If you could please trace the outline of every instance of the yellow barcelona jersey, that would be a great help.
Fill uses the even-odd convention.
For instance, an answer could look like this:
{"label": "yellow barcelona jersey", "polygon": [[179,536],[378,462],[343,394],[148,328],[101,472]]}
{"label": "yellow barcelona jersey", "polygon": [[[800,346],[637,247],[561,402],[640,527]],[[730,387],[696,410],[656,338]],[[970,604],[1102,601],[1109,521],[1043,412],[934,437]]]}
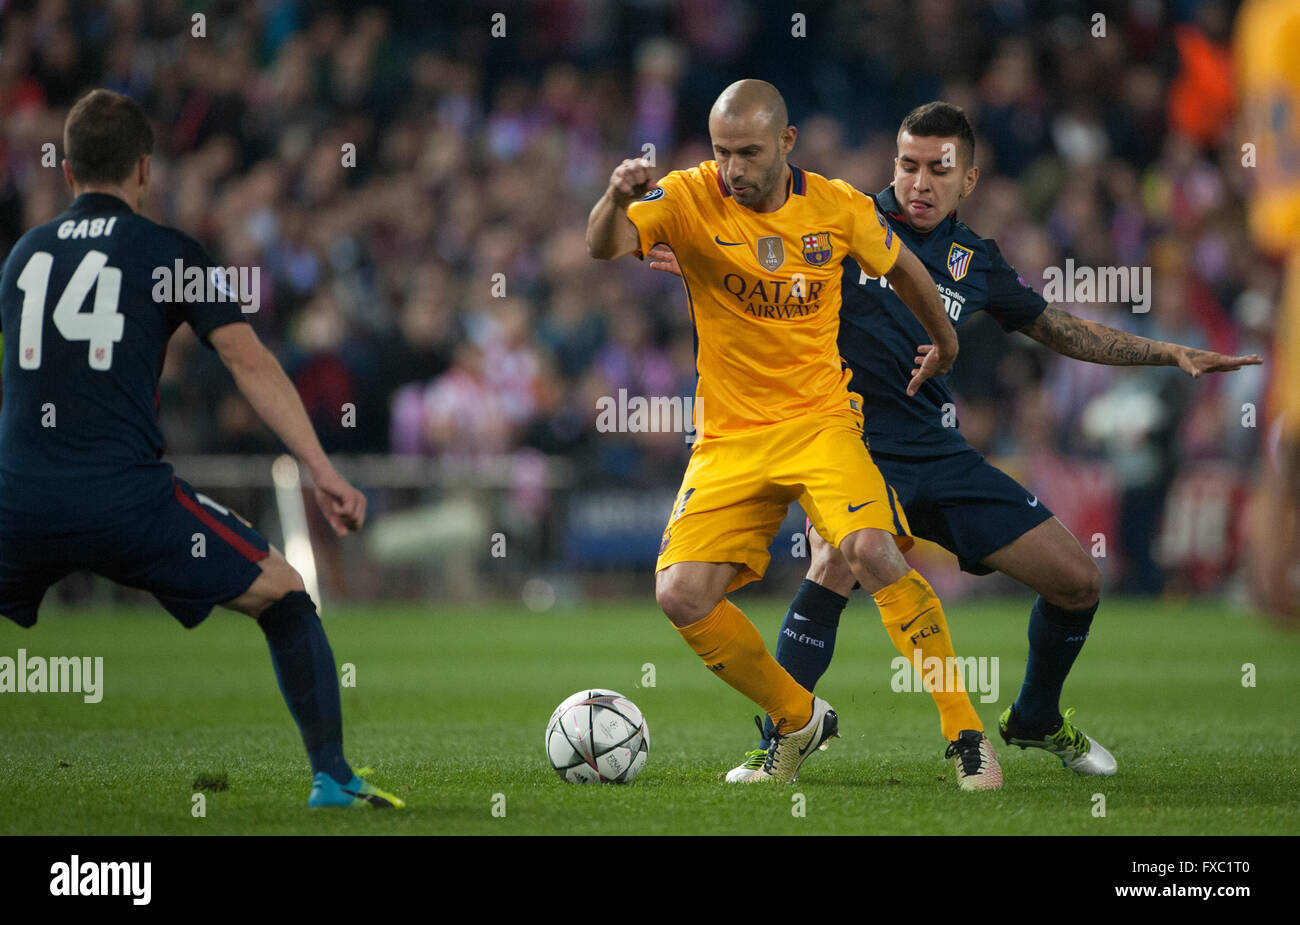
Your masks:
{"label": "yellow barcelona jersey", "polygon": [[1251,229],[1258,246],[1275,255],[1285,254],[1300,245],[1300,0],[1252,0],[1242,7],[1235,26],[1234,47],[1242,104],[1241,142],[1255,145],[1254,189],[1249,212]]}
{"label": "yellow barcelona jersey", "polygon": [[759,213],[737,203],[725,187],[713,160],[693,168],[670,172],[649,195],[629,206],[627,213],[639,233],[639,257],[659,242],[672,247],[682,273],[697,341],[696,428],[702,438],[733,435],[808,414],[849,408],[848,373],[837,350],[842,260],[851,254],[869,275],[880,277],[892,268],[902,247],[869,198],[842,180],[831,180],[793,166],[787,202],[773,212]]}
{"label": "yellow barcelona jersey", "polygon": [[1243,5],[1236,21],[1234,43],[1242,105],[1241,141],[1256,145],[1256,168],[1250,171],[1253,189],[1249,207],[1250,228],[1257,246],[1272,256],[1288,255],[1270,359],[1269,417],[1291,440],[1300,434],[1300,50],[1300,0],[1251,0]]}

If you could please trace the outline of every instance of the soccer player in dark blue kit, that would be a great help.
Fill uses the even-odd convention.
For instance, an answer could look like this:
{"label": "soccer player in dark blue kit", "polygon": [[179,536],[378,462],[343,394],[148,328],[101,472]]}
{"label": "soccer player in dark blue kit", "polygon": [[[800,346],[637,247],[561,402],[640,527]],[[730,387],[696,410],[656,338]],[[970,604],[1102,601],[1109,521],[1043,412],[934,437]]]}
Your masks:
{"label": "soccer player in dark blue kit", "polygon": [[[973,450],[957,429],[946,376],[929,379],[913,397],[898,385],[928,350],[923,330],[910,319],[886,280],[867,277],[850,257],[844,261],[838,350],[854,374],[850,389],[864,396],[865,436],[873,457],[902,506],[914,535],[936,542],[957,556],[961,569],[978,575],[1001,571],[1038,593],[1030,614],[1028,663],[1019,697],[1000,717],[999,730],[1007,744],[1045,749],[1078,774],[1111,775],[1117,769],[1113,756],[1059,712],[1062,685],[1088,634],[1099,601],[1101,572],[1071,533],[1040,500]],[[1261,362],[1257,356],[1233,357],[1144,338],[1070,315],[1021,282],[992,239],[983,239],[956,218],[956,205],[974,190],[980,170],[974,163],[974,132],[960,107],[935,101],[911,111],[900,126],[893,184],[873,197],[889,226],[926,265],[958,328],[980,310],[989,312],[1007,332],[1018,330],[1064,356],[1108,365],[1176,365],[1193,377]],[[837,551],[810,530],[812,562],[783,622],[776,659],[810,691],[831,664],[839,619],[856,582]],[[1001,769],[965,691],[932,691],[961,789],[995,789],[1001,786]],[[946,626],[885,626],[892,640],[906,659],[952,651]],[[671,251],[651,251],[652,268],[674,271]],[[726,779],[741,779],[764,752],[753,751]],[[764,746],[772,728],[769,719],[763,730]]]}
{"label": "soccer player in dark blue kit", "polygon": [[[355,775],[343,757],[341,707],[334,658],[314,606],[297,571],[244,520],[174,476],[171,466],[161,461],[163,438],[157,423],[158,386],[167,340],[185,322],[231,371],[239,390],[313,477],[316,501],[339,536],[363,526],[366,498],[336,472],[323,451],[293,385],[250,327],[228,287],[212,284],[212,264],[197,241],[140,216],[149,188],[153,134],[141,107],[128,97],[102,89],[84,95],[69,112],[64,135],[64,175],[76,198],[56,220],[30,230],[16,243],[0,272],[0,323],[6,335],[0,420],[0,612],[22,627],[33,627],[47,587],[75,570],[88,569],[122,584],[147,590],[185,627],[194,628],[219,604],[251,616],[264,631],[283,696],[303,736],[313,775],[309,806],[403,807],[405,803]],[[199,269],[204,285],[186,289],[183,302],[157,302],[159,271],[174,273],[178,265]]]}

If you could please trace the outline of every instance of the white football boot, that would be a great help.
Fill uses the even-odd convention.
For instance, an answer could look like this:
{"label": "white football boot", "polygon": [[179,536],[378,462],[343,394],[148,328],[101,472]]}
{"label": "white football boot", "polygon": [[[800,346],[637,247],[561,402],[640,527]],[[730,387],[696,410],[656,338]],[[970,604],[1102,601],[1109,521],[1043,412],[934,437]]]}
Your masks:
{"label": "white football boot", "polygon": [[951,742],[945,754],[945,758],[953,760],[960,789],[967,791],[1002,789],[1003,776],[1000,764],[989,740],[979,730],[963,730],[955,741]]}
{"label": "white football boot", "polygon": [[998,728],[1006,744],[1044,749],[1060,759],[1063,766],[1081,775],[1109,776],[1116,774],[1117,762],[1108,750],[1073,725],[1070,720],[1075,711],[1072,707],[1064,713],[1059,728],[1052,732],[1038,736],[1017,728],[1017,721],[1010,707],[1001,715]]}
{"label": "white football boot", "polygon": [[838,736],[838,716],[827,701],[814,696],[812,717],[807,724],[798,730],[784,735],[778,731],[774,733],[762,767],[750,772],[748,777],[736,779],[748,783],[772,780],[790,782],[796,779],[800,766],[816,750],[831,738]]}

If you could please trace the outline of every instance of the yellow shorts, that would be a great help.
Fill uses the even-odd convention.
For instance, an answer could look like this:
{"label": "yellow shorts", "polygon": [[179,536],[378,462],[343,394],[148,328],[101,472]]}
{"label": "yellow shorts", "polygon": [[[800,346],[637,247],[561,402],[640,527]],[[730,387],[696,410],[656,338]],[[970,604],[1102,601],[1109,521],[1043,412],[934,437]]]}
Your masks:
{"label": "yellow shorts", "polygon": [[863,440],[861,414],[849,411],[804,416],[740,435],[706,438],[696,443],[662,539],[656,571],[684,561],[740,563],[742,568],[727,590],[731,591],[763,576],[770,558],[768,549],[792,502],[798,501],[821,536],[837,547],[848,534],[867,527],[894,533],[900,550],[907,551],[913,544],[903,509],[873,462]]}

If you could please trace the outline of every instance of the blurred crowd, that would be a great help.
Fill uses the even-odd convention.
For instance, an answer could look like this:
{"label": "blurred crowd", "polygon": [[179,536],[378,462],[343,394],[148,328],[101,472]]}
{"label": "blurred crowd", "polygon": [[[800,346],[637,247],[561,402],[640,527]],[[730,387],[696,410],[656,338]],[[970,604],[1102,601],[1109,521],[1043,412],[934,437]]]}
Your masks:
{"label": "blurred crowd", "polygon": [[[677,434],[601,434],[594,425],[600,396],[693,394],[693,338],[680,281],[631,259],[603,264],[586,256],[585,218],[619,160],[651,150],[661,171],[709,159],[706,113],[720,89],[741,75],[771,79],[785,94],[800,135],[791,162],[875,193],[890,182],[896,126],[910,108],[938,97],[963,105],[976,128],[980,186],[959,217],[989,238],[1040,292],[1048,266],[1151,266],[1154,292],[1149,314],[1114,305],[1063,304],[1068,311],[1138,333],[1233,353],[1266,352],[1278,271],[1249,247],[1241,206],[1248,174],[1234,123],[1230,37],[1235,5],[1211,0],[1111,3],[885,0],[798,3],[806,36],[788,8],[736,0],[558,0],[356,5],[289,1],[0,0],[0,256],[26,228],[54,217],[69,201],[60,172],[41,161],[76,96],[95,85],[130,94],[150,113],[156,133],[150,218],[193,234],[222,266],[261,266],[261,310],[249,319],[287,367],[329,450],[433,455],[520,453],[565,456],[585,486],[675,487],[690,446]],[[1028,479],[1060,459],[1093,460],[1112,471],[1130,549],[1129,588],[1158,591],[1162,579],[1149,544],[1178,468],[1206,459],[1248,466],[1258,451],[1259,431],[1243,425],[1243,404],[1262,402],[1264,370],[1192,381],[1175,369],[1119,369],[1067,361],[990,323],[966,325],[955,381],[963,430],[974,445]],[[172,452],[272,451],[276,445],[208,352],[185,332],[174,339],[164,371],[163,424]]]}

